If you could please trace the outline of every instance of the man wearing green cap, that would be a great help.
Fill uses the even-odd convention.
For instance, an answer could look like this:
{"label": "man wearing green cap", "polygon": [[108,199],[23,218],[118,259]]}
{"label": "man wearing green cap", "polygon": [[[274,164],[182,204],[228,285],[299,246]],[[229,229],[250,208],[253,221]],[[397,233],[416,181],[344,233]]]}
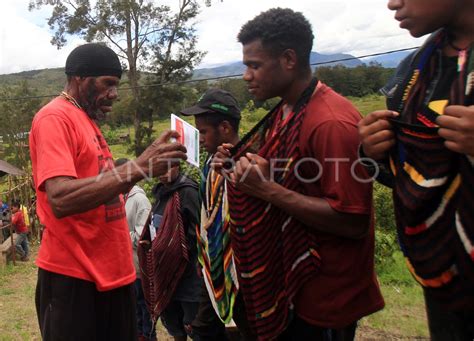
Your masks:
{"label": "man wearing green cap", "polygon": [[224,178],[212,169],[211,161],[219,146],[226,143],[236,144],[240,141],[238,132],[241,116],[240,109],[236,100],[228,91],[216,88],[211,88],[204,93],[195,105],[181,110],[181,114],[188,116],[194,116],[196,128],[199,130],[200,146],[205,149],[209,156],[202,170],[202,175],[200,187],[201,207],[201,222],[198,235],[199,260],[201,265],[204,282],[198,314],[193,322],[193,328],[195,340],[226,340],[237,336],[238,332],[231,332],[227,337],[224,323],[229,324],[233,320],[237,325],[242,340],[250,340],[242,298],[238,296],[238,281],[230,238],[229,221],[226,188]]}
{"label": "man wearing green cap", "polygon": [[170,138],[180,136],[175,132],[166,132],[150,146],[135,160],[115,168],[110,150],[96,122],[112,109],[112,104],[117,98],[117,90],[122,72],[119,58],[110,48],[100,44],[85,44],[74,49],[67,58],[66,65],[67,83],[62,94],[44,106],[34,117],[30,135],[30,149],[34,180],[36,187],[39,219],[45,228],[41,245],[36,262],[39,268],[36,292],[36,307],[42,338],[48,340],[136,340],[137,334],[133,288],[135,274],[122,193],[126,192],[147,174],[157,176],[164,174],[170,166],[186,158],[184,145],[168,142]]}

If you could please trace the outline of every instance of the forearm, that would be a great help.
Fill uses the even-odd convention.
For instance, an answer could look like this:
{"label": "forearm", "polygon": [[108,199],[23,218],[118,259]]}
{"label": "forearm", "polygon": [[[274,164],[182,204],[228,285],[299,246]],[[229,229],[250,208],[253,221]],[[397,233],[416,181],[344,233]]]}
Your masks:
{"label": "forearm", "polygon": [[334,210],[324,198],[310,197],[290,190],[274,182],[269,182],[265,185],[266,189],[262,193],[261,199],[269,202],[273,205],[283,210],[288,214],[294,217],[307,226],[320,232],[328,233],[343,237],[356,239],[364,237],[368,230],[370,222],[370,214],[362,214],[344,213]]}
{"label": "forearm", "polygon": [[366,170],[370,177],[375,177],[376,180],[383,185],[392,189],[394,185],[394,176],[390,170],[389,161],[388,159],[378,160],[377,161],[369,158],[366,156],[363,150],[362,145],[359,145],[358,154],[359,160]]}
{"label": "forearm", "polygon": [[129,172],[126,167],[121,166],[112,171],[105,172],[95,177],[91,177],[82,179],[74,179],[62,177],[50,179],[46,181],[45,188],[48,196],[48,200],[54,213],[57,218],[65,217],[73,214],[82,213],[108,202],[120,194],[128,191],[134,183],[140,180],[143,176],[138,172]]}

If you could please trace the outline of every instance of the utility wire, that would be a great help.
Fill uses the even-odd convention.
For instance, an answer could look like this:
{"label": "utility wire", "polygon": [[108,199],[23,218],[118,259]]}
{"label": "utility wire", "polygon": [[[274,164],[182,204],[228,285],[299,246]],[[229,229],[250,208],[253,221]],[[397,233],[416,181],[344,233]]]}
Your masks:
{"label": "utility wire", "polygon": [[[229,75],[199,79],[194,79],[179,81],[159,83],[145,85],[141,85],[134,87],[123,87],[118,89],[118,91],[123,91],[130,90],[136,88],[141,88],[158,87],[168,85],[173,85],[193,83],[197,82],[218,80],[230,78],[241,77],[244,75],[242,74],[236,74],[232,75]],[[309,65],[314,66],[323,65],[358,59],[361,59],[400,52],[408,51],[416,49],[420,47],[408,47],[410,48],[405,48],[370,54],[353,57],[350,57],[327,61],[322,62],[312,63]],[[23,100],[36,99],[56,97],[57,93],[52,95],[44,95],[21,97],[4,98],[0,98],[0,101],[12,101]]]}

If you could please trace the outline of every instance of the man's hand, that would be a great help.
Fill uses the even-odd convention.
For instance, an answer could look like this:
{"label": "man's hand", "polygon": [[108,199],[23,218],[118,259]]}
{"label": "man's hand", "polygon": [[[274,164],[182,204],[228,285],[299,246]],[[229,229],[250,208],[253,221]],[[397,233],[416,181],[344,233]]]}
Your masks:
{"label": "man's hand", "polygon": [[155,177],[162,176],[172,167],[179,164],[180,160],[186,160],[186,149],[181,143],[171,143],[170,138],[177,138],[180,136],[178,132],[174,131],[165,131],[162,135],[151,144],[135,161],[144,173],[150,176]]}
{"label": "man's hand", "polygon": [[455,105],[445,107],[444,115],[437,118],[436,122],[440,126],[439,135],[445,139],[445,146],[452,151],[464,154],[474,158],[474,106],[468,106],[470,107]]}
{"label": "man's hand", "polygon": [[367,157],[376,160],[381,160],[387,157],[388,152],[395,143],[395,139],[390,122],[386,119],[393,118],[399,115],[397,112],[386,110],[379,110],[371,113],[362,119],[358,124],[359,135],[364,153]]}
{"label": "man's hand", "polygon": [[258,155],[247,152],[245,157],[241,157],[236,163],[234,171],[231,175],[231,181],[234,186],[243,192],[249,195],[264,199],[267,192],[268,186],[272,184],[270,177],[270,166],[267,160]]}
{"label": "man's hand", "polygon": [[229,174],[233,171],[234,163],[231,157],[230,149],[233,148],[233,145],[229,143],[225,143],[217,148],[217,152],[215,153],[211,162],[211,166],[214,170],[220,174],[225,175]]}

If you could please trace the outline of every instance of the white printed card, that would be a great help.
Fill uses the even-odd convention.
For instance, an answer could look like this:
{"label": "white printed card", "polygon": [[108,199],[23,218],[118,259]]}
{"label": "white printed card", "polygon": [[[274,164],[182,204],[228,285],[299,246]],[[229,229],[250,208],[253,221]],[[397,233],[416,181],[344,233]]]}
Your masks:
{"label": "white printed card", "polygon": [[171,129],[176,131],[180,134],[180,138],[176,140],[185,146],[187,150],[187,162],[199,168],[199,131],[195,127],[173,114],[171,114]]}

